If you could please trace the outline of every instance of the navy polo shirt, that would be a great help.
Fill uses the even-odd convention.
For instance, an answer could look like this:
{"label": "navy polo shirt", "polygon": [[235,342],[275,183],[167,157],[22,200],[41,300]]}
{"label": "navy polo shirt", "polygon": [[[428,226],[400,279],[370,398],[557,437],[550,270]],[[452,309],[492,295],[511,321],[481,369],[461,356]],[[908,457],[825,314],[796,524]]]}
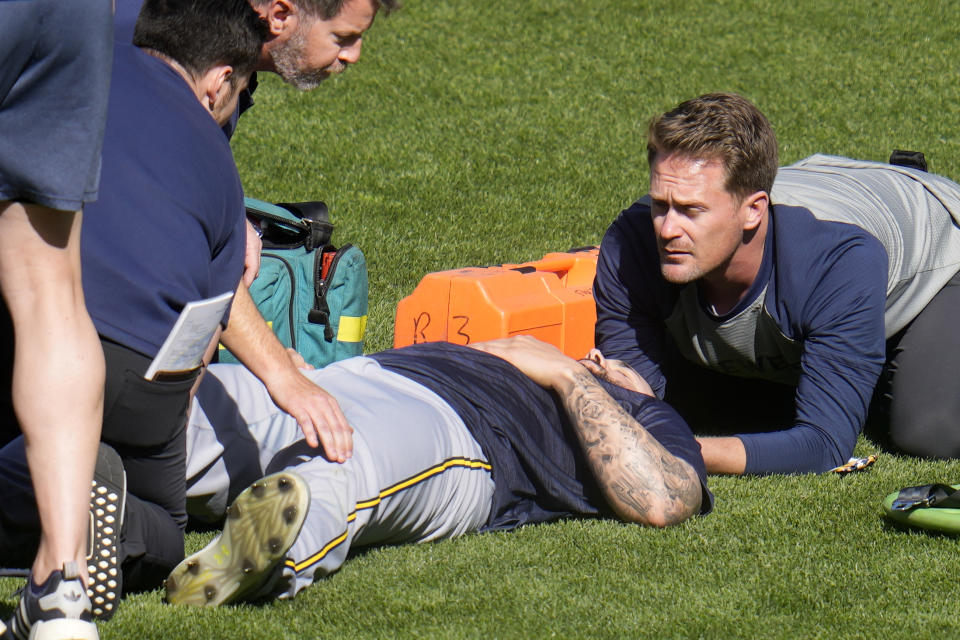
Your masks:
{"label": "navy polo shirt", "polygon": [[167,64],[129,44],[116,44],[103,152],[99,200],[85,208],[82,232],[82,271],[87,307],[100,335],[150,357],[156,354],[186,303],[236,290],[243,270],[245,241],[243,192],[227,138],[183,78]]}

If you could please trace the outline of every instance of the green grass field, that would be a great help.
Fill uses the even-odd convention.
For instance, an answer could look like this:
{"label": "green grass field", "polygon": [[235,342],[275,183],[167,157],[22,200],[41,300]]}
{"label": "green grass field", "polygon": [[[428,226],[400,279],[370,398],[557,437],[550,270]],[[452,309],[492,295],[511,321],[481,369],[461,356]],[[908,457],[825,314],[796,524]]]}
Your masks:
{"label": "green grass field", "polygon": [[[311,94],[299,94],[270,77],[262,77],[255,108],[243,117],[233,145],[247,194],[268,200],[326,199],[337,225],[334,241],[356,243],[366,252],[371,274],[367,352],[392,346],[394,307],[428,271],[534,259],[549,251],[597,243],[616,214],[647,189],[644,129],[651,116],[697,94],[727,89],[747,95],[769,116],[779,135],[782,165],[819,151],[884,161],[893,148],[924,150],[932,171],[960,180],[960,96],[957,69],[960,47],[952,3],[875,1],[540,0],[532,2],[408,1],[404,10],[378,21],[366,39],[361,63]],[[606,521],[570,521],[425,545],[370,550],[289,602],[201,611],[163,606],[159,591],[128,597],[114,620],[101,626],[102,638],[504,638],[527,637],[947,638],[960,636],[957,539],[897,530],[880,517],[883,496],[905,485],[960,480],[960,463],[922,461],[893,455],[862,438],[856,452],[881,456],[871,471],[850,476],[710,478],[717,504],[714,514],[662,532]],[[17,581],[5,580],[1,610],[10,611]],[[201,547],[210,535],[193,533],[187,551]]]}

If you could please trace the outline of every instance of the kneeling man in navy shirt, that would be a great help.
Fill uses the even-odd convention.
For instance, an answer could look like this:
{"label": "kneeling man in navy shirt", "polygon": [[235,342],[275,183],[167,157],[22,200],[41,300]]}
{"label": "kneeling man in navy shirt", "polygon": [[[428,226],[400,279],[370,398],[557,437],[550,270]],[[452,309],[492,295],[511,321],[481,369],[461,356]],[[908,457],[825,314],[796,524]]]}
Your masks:
{"label": "kneeling man in navy shirt", "polygon": [[596,344],[606,355],[626,361],[702,435],[700,439],[708,471],[731,474],[821,472],[845,463],[871,411],[896,447],[910,454],[934,457],[960,457],[960,431],[955,424],[960,402],[954,369],[960,355],[960,336],[954,324],[960,305],[960,185],[927,172],[922,161],[905,166],[817,155],[778,170],[777,143],[770,123],[752,103],[734,94],[710,94],[688,101],[654,119],[648,133],[650,192],[616,218],[603,239],[594,290],[597,306]]}

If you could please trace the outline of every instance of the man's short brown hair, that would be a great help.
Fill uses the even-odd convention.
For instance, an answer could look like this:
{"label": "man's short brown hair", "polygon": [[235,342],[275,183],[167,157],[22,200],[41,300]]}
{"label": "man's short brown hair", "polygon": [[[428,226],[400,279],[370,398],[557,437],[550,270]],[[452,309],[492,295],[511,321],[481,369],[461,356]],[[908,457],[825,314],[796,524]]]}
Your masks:
{"label": "man's short brown hair", "polygon": [[[293,0],[293,3],[301,10],[310,15],[318,17],[323,20],[328,20],[338,15],[342,9],[347,0]],[[400,4],[399,0],[376,0],[377,5],[387,14],[399,8]],[[262,6],[269,3],[271,0],[252,0],[253,6]]]}
{"label": "man's short brown hair", "polygon": [[683,102],[675,108],[653,119],[649,125],[647,149],[649,163],[652,167],[658,155],[678,154],[694,158],[720,161],[725,169],[725,189],[740,199],[761,190],[770,193],[778,168],[778,155],[776,138],[770,123],[760,110],[747,99],[733,93],[711,93]]}

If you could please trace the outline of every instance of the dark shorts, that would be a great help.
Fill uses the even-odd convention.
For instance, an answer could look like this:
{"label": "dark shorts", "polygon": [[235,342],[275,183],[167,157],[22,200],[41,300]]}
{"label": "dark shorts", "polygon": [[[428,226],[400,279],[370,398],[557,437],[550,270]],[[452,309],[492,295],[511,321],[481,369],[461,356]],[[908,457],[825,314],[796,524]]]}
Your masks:
{"label": "dark shorts", "polygon": [[907,327],[887,341],[887,363],[877,386],[867,426],[867,434],[882,444],[911,455],[934,458],[960,458],[960,384],[957,377],[957,363],[960,359],[960,329],[956,320],[960,314],[960,273],[957,273],[937,294]]}
{"label": "dark shorts", "polygon": [[112,0],[89,0],[82,2],[55,0],[0,0],[0,165],[0,200],[22,200],[60,210],[73,211],[96,199],[112,57]]}

